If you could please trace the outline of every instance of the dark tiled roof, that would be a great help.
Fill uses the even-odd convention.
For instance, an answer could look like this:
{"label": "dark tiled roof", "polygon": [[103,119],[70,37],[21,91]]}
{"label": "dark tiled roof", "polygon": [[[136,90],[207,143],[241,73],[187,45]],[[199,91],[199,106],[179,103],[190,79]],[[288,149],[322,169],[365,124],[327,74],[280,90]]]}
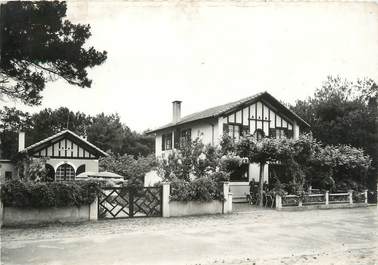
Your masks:
{"label": "dark tiled roof", "polygon": [[290,114],[296,118],[301,123],[309,127],[307,123],[296,114],[282,104],[267,92],[261,92],[249,97],[248,97],[229,103],[210,108],[205,110],[188,115],[183,117],[176,123],[172,123],[172,122],[151,131],[148,133],[153,133],[165,129],[175,126],[184,124],[202,119],[218,117],[223,114],[243,104],[248,102],[253,101],[265,95],[274,100],[276,104],[279,104],[281,108],[283,108]]}

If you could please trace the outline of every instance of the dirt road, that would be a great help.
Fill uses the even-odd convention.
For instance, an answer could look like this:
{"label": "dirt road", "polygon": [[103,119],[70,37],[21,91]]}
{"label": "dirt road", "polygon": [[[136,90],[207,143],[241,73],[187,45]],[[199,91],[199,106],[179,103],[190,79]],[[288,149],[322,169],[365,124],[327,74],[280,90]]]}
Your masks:
{"label": "dirt road", "polygon": [[1,234],[1,244],[2,264],[108,264],[257,264],[364,264],[378,264],[378,211],[376,207],[369,208],[307,211],[301,212],[279,212],[272,210],[243,210],[231,215],[225,215],[162,219],[164,218],[128,219],[73,225],[53,225],[48,227],[19,229],[2,229]]}

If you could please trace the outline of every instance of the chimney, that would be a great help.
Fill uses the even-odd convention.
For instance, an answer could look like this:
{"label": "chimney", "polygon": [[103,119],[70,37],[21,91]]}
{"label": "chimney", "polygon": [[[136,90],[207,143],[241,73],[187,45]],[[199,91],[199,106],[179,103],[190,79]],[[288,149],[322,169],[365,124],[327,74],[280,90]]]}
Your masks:
{"label": "chimney", "polygon": [[172,102],[173,107],[172,120],[173,123],[177,123],[181,118],[181,102],[183,101],[179,101],[177,100]]}
{"label": "chimney", "polygon": [[18,146],[18,150],[19,152],[23,150],[24,148],[25,150],[25,132],[20,131],[19,133]]}

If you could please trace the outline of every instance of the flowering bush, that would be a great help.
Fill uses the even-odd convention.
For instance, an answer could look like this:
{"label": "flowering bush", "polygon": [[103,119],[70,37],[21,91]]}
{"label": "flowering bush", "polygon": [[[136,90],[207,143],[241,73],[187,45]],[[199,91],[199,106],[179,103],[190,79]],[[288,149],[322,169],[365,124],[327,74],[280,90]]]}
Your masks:
{"label": "flowering bush", "polygon": [[205,145],[198,139],[191,142],[186,142],[180,145],[181,149],[171,151],[167,157],[160,159],[159,163],[158,170],[164,181],[171,181],[171,200],[186,201],[206,201],[223,198],[221,186],[221,182],[229,180],[230,171],[232,170],[232,165],[237,165],[241,164],[241,159],[235,156],[234,157],[228,156],[223,157],[222,149],[218,149],[209,145]]}
{"label": "flowering bush", "polygon": [[204,201],[219,200],[223,200],[222,190],[219,183],[207,177],[202,177],[194,180],[190,182],[183,180],[178,179],[172,180],[170,185],[171,189],[170,194],[170,199],[173,201]]}

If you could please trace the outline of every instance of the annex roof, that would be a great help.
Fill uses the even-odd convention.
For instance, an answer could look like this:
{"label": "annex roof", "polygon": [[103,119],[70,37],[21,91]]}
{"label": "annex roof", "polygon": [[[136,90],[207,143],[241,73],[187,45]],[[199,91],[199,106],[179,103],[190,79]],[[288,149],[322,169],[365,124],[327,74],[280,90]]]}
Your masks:
{"label": "annex roof", "polygon": [[24,154],[22,153],[29,153],[40,148],[41,147],[49,144],[57,140],[66,137],[64,136],[69,136],[80,142],[87,147],[95,152],[100,156],[109,156],[109,154],[108,154],[88,141],[84,139],[70,130],[66,129],[49,137],[42,140],[25,148],[18,153]]}
{"label": "annex roof", "polygon": [[198,112],[183,117],[176,123],[172,122],[153,130],[147,133],[153,133],[176,126],[208,118],[215,118],[223,115],[246,104],[250,104],[263,98],[269,102],[273,104],[280,109],[283,113],[299,122],[302,126],[309,127],[311,126],[296,114],[267,92],[266,92],[261,92],[249,97],[248,97],[232,102],[214,107]]}

